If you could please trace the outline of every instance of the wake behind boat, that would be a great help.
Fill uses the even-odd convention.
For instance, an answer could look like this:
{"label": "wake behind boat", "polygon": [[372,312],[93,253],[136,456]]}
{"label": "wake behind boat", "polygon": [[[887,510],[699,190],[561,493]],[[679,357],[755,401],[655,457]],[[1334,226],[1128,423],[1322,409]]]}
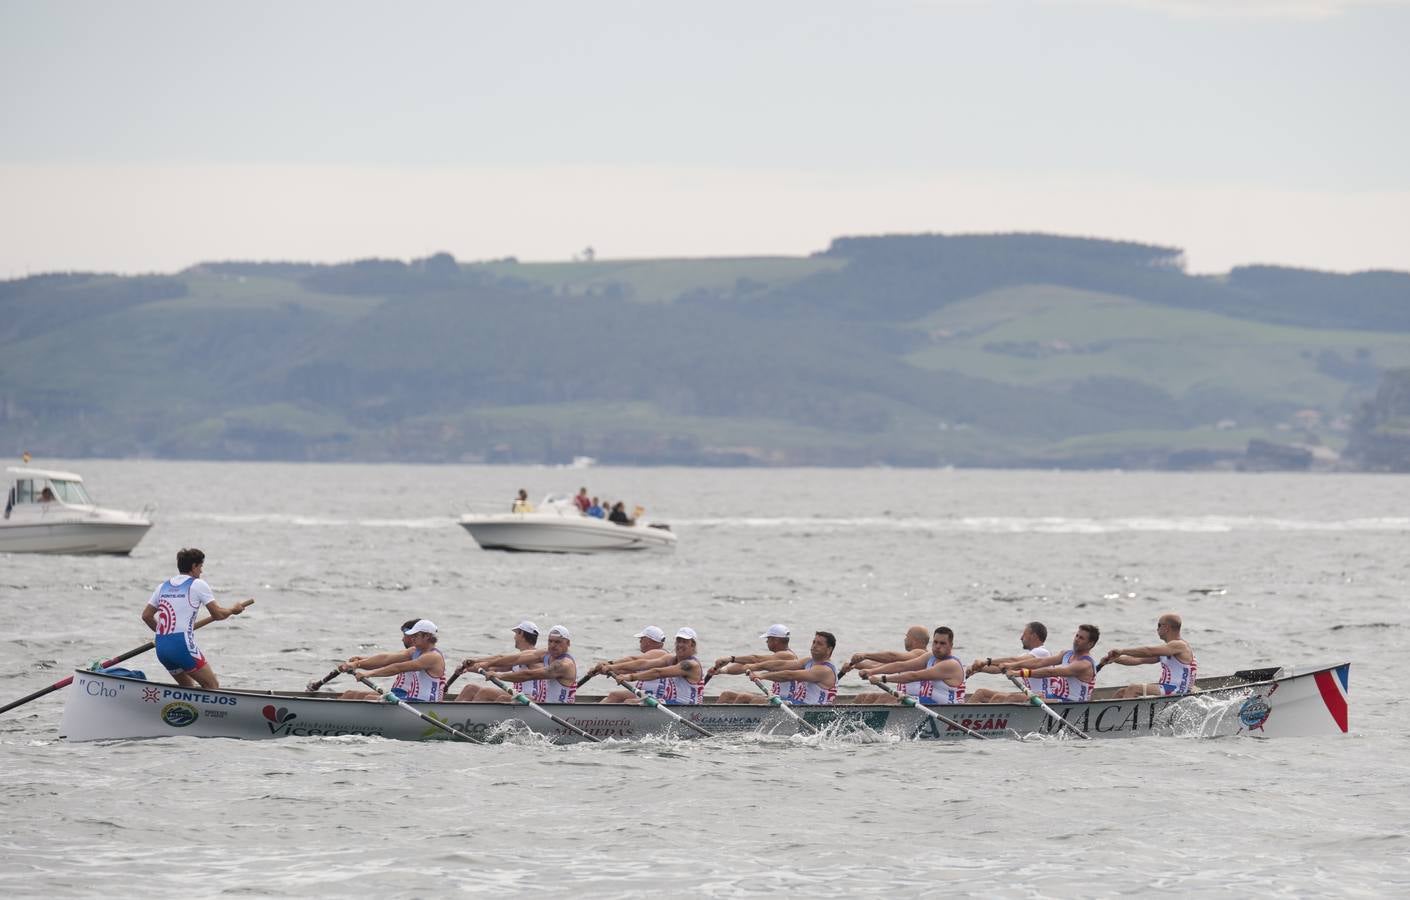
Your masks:
{"label": "wake behind boat", "polygon": [[0,523],[0,552],[29,552],[67,554],[129,554],[153,524],[146,516],[103,508],[96,505],[85,490],[82,477],[74,473],[23,467],[7,468],[10,483],[4,516]]}
{"label": "wake behind boat", "polygon": [[678,538],[665,524],[652,522],[640,518],[626,524],[584,514],[570,497],[550,495],[534,511],[521,511],[495,515],[466,514],[458,521],[482,549],[532,552],[577,553],[653,550],[673,551]]}
{"label": "wake behind boat", "polygon": [[[376,701],[338,701],[330,694],[273,691],[205,690],[80,669],[67,696],[60,736],[76,741],[194,736],[258,740],[288,737],[358,735],[417,741],[455,739],[393,704]],[[1057,705],[1063,720],[1093,738],[1161,735],[1218,737],[1247,734],[1270,737],[1335,735],[1348,732],[1349,663],[1305,668],[1264,668],[1197,680],[1197,691],[1186,696],[1116,699],[1112,688],[1097,689],[1092,702]],[[903,738],[961,740],[969,738],[962,729],[940,724],[915,707],[837,704],[791,708],[809,725],[830,730],[867,732]],[[556,743],[578,742],[583,738],[549,720],[512,704],[439,702],[416,704],[417,710],[478,740],[497,741],[518,733],[531,732]],[[585,696],[580,703],[543,705],[568,723],[599,739],[633,740],[656,736],[693,738],[697,735],[648,706],[597,704]],[[671,708],[685,719],[721,736],[757,733],[787,736],[804,732],[798,721],[777,706],[709,703]],[[1033,705],[970,704],[932,707],[985,737],[1057,737],[1063,728]]]}

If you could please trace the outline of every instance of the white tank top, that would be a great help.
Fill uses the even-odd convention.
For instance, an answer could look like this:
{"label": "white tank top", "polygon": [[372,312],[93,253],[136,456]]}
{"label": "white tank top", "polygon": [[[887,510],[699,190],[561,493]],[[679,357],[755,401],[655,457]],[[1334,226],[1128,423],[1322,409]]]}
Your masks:
{"label": "white tank top", "polygon": [[[956,688],[941,680],[925,680],[907,683],[904,687],[911,688],[906,693],[926,703],[937,705],[951,705],[965,703],[965,685],[963,681]],[[958,660],[952,655],[940,659],[931,654],[923,668],[929,668],[944,660]]]}
{"label": "white tank top", "polygon": [[[575,703],[577,687],[574,677],[568,685],[564,685],[556,679],[539,679],[532,682],[536,687],[537,693],[528,697],[536,703]],[[551,664],[552,660],[549,654],[544,655],[541,665],[546,668]],[[571,654],[565,654],[562,658],[575,661]]]}
{"label": "white tank top", "polygon": [[[673,676],[661,679],[665,686],[663,693],[659,695],[659,699],[681,704],[697,705],[703,702],[704,680],[704,666],[698,666],[701,681],[691,681],[683,676]],[[694,661],[699,662],[696,656],[679,662]]]}
{"label": "white tank top", "polygon": [[[836,677],[830,688],[818,683],[802,681],[796,681],[789,683],[789,692],[785,700],[794,705],[825,705],[834,703],[836,695]],[[832,670],[835,677],[837,669],[831,662],[825,662],[821,664]],[[815,664],[815,660],[809,659],[802,668],[811,669]]]}
{"label": "white tank top", "polygon": [[1192,653],[1192,662],[1188,665],[1184,664],[1176,656],[1160,656],[1161,669],[1160,684],[1166,694],[1186,694],[1193,688],[1197,674],[1198,665],[1197,660]]}
{"label": "white tank top", "polygon": [[[1046,689],[1046,677],[1042,676],[1031,676],[1026,680],[1029,690],[1036,695],[1040,697],[1044,696]],[[1045,647],[1041,646],[1029,651],[1029,655],[1039,658],[1045,658],[1050,656],[1051,652]]]}
{"label": "white tank top", "polygon": [[149,605],[156,608],[156,635],[163,635],[185,633],[188,647],[194,650],[194,625],[201,606],[214,599],[209,588],[204,581],[187,575],[178,575],[160,584],[149,600]]}
{"label": "white tank top", "polygon": [[[1092,691],[1095,687],[1095,660],[1088,654],[1075,659],[1088,661],[1092,665],[1093,675],[1090,681],[1081,681],[1073,676],[1051,676],[1046,678],[1046,699],[1062,702],[1086,702],[1090,700]],[[1074,651],[1069,649],[1062,654],[1062,665],[1068,665],[1074,658]]]}
{"label": "white tank top", "polygon": [[[442,663],[442,674],[438,677],[431,676],[426,670],[410,671],[399,673],[392,687],[393,690],[400,689],[405,692],[406,699],[428,702],[437,702],[443,698],[445,682],[444,665]],[[413,649],[411,659],[418,659],[423,651]],[[430,652],[443,656],[438,649],[433,648]]]}
{"label": "white tank top", "polygon": [[[526,697],[537,702],[542,702],[538,699],[541,694],[546,696],[547,692],[547,686],[543,679],[535,679],[519,683],[519,689]],[[518,671],[531,668],[529,665],[520,663],[513,666],[511,671]]]}

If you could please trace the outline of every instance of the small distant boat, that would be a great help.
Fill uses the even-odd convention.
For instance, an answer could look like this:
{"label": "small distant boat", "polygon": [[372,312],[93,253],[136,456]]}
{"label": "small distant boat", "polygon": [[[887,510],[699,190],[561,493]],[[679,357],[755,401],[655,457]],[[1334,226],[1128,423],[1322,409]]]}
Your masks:
{"label": "small distant boat", "polygon": [[103,508],[96,505],[85,490],[82,477],[74,473],[33,468],[11,467],[7,469],[10,483],[4,515],[0,522],[0,552],[25,552],[67,554],[129,554],[153,525],[146,513],[136,514]]}
{"label": "small distant boat", "polygon": [[570,497],[550,495],[535,511],[489,515],[466,514],[458,521],[482,549],[531,552],[566,553],[588,553],[651,550],[674,551],[678,538],[667,525],[638,519],[633,525],[620,524],[582,514]]}

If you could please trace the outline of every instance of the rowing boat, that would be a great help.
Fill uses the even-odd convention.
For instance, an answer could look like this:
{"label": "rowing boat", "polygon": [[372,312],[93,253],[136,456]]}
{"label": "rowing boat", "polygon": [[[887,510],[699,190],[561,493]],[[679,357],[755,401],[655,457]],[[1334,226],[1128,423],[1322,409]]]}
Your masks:
{"label": "rowing boat", "polygon": [[[155,738],[181,735],[246,739],[359,735],[405,740],[447,740],[447,733],[391,704],[378,701],[339,701],[327,693],[197,689],[78,669],[65,706],[60,735],[72,741]],[[1219,736],[1313,736],[1347,732],[1349,663],[1305,668],[1265,668],[1197,680],[1197,691],[1187,696],[1115,699],[1111,688],[1099,689],[1092,702],[1056,705],[1063,718],[1094,738],[1158,735]],[[866,732],[924,739],[964,740],[967,734],[908,707],[843,704],[794,708],[806,723],[831,732]],[[416,705],[418,710],[479,740],[497,741],[532,732],[559,744],[583,740],[543,716],[529,715],[516,705],[443,702]],[[697,735],[647,706],[594,704],[586,697],[576,704],[544,704],[567,722],[600,739],[631,740],[668,734],[687,739]],[[689,721],[714,734],[760,733],[788,736],[804,730],[788,713],[768,705],[709,704],[673,707]],[[1028,705],[986,704],[943,707],[956,722],[987,737],[1057,737],[1062,727],[1041,710]]]}

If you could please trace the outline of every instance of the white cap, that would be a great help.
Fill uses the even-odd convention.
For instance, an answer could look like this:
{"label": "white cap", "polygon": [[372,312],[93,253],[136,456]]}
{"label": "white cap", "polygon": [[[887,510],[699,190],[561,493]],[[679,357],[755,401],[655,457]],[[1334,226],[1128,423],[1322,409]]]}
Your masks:
{"label": "white cap", "polygon": [[664,631],[660,628],[654,625],[649,625],[633,636],[640,638],[647,638],[654,641],[664,641],[665,637]]}
{"label": "white cap", "polygon": [[760,635],[760,638],[787,638],[791,635],[788,627],[782,624],[775,624],[770,626],[766,632]]}
{"label": "white cap", "polygon": [[560,637],[567,640],[571,640],[571,634],[565,626],[559,625],[553,625],[548,632],[548,637]]}
{"label": "white cap", "polygon": [[678,639],[697,640],[697,635],[695,630],[689,627],[681,627],[678,631],[675,636]]}
{"label": "white cap", "polygon": [[413,624],[410,628],[406,629],[403,633],[408,636],[414,635],[420,633],[435,635],[438,633],[438,628],[432,621],[425,619],[420,619]]}
{"label": "white cap", "polygon": [[527,620],[523,620],[511,630],[518,631],[537,636],[540,632],[539,627],[531,621]]}

